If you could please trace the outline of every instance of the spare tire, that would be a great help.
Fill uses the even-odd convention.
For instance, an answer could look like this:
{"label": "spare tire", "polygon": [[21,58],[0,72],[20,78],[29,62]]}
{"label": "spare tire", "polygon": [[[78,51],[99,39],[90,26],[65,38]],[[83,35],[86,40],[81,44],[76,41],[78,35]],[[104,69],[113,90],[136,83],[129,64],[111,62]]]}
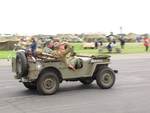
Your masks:
{"label": "spare tire", "polygon": [[26,76],[28,73],[28,66],[27,59],[24,52],[17,52],[16,55],[17,53],[16,58],[16,72],[17,76],[22,77]]}

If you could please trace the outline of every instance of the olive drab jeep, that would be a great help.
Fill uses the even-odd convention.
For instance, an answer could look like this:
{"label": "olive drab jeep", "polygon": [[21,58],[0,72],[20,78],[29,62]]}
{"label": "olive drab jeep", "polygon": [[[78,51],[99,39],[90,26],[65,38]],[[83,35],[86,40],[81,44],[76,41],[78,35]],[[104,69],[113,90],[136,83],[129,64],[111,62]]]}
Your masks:
{"label": "olive drab jeep", "polygon": [[95,79],[96,81],[98,86],[103,89],[108,89],[112,87],[114,85],[115,81],[115,73],[117,73],[117,70],[113,70],[109,67],[108,66],[110,62],[110,56],[105,55],[101,56],[81,56],[75,55],[72,59],[71,61],[69,57],[67,60],[73,64],[74,68],[74,70],[66,65],[64,62],[59,59],[50,57],[48,57],[45,54],[38,58],[35,58],[31,56],[29,57],[26,51],[22,50],[18,50],[16,53],[16,57],[12,57],[12,71],[16,73],[15,78],[19,80],[25,87],[32,90],[33,89],[37,89],[40,94],[48,95],[50,94],[54,94],[59,88],[59,84],[63,81],[80,81],[82,84],[87,85],[91,84]]}

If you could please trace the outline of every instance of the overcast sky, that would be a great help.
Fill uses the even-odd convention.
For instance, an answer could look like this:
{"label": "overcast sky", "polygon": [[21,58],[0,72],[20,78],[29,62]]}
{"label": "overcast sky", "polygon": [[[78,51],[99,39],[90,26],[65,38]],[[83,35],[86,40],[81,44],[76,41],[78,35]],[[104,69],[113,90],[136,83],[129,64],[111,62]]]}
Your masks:
{"label": "overcast sky", "polygon": [[72,33],[95,32],[107,32],[105,33],[111,32],[118,33],[120,32],[119,27],[122,26],[124,33],[132,32],[139,33],[150,33],[150,5],[149,0],[0,0],[0,33],[8,33],[31,34],[45,34],[68,33]]}

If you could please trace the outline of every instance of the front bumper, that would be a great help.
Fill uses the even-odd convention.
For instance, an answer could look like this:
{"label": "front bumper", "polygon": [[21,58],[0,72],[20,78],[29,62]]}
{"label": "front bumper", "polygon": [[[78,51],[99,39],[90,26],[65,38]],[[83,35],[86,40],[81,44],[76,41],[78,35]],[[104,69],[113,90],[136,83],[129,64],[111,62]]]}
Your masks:
{"label": "front bumper", "polygon": [[113,69],[114,73],[118,73],[118,70],[114,70]]}

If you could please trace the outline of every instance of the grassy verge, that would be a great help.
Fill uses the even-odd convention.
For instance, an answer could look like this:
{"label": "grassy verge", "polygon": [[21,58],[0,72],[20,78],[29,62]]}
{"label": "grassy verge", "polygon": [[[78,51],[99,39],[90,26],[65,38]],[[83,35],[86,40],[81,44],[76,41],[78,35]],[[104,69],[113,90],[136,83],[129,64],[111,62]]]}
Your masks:
{"label": "grassy verge", "polygon": [[15,52],[13,51],[0,51],[0,59],[3,59],[12,58],[10,57],[15,56]]}
{"label": "grassy verge", "polygon": [[[125,47],[126,48],[122,49],[122,53],[120,54],[128,54],[141,53],[145,53],[145,49],[142,43],[126,43]],[[83,43],[72,43],[72,44],[74,47],[75,52],[77,52],[77,54],[90,55],[97,55],[99,54],[98,49],[83,49],[82,44]],[[12,58],[10,57],[15,56],[15,52],[11,51],[0,51],[0,59]],[[108,54],[107,50],[105,49],[103,53],[106,54]],[[120,46],[118,42],[117,46],[120,48]],[[113,53],[111,54],[115,54],[117,53]]]}
{"label": "grassy verge", "polygon": [[[142,43],[126,43],[125,47],[126,48],[122,49],[122,53],[120,54],[128,54],[141,53],[145,53],[145,49]],[[83,49],[82,44],[80,43],[76,43],[72,44],[74,47],[75,52],[77,52],[79,54],[99,54],[98,51],[98,49]],[[108,54],[107,48],[106,50],[105,48],[103,53],[105,54]],[[117,42],[117,47],[120,48],[119,42],[118,44]],[[113,50],[113,53],[111,54],[116,54]]]}

